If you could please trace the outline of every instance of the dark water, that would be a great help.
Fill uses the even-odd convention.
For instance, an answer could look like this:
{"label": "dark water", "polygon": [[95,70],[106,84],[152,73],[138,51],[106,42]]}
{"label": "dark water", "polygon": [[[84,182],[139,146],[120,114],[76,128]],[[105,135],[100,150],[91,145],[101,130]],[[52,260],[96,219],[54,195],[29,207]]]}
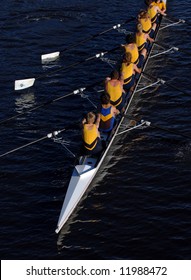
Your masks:
{"label": "dark water", "polygon": [[[0,180],[1,188],[0,254],[2,259],[191,259],[191,239],[191,183],[191,140],[153,128],[149,128],[131,132],[119,139],[111,149],[101,170],[86,196],[58,238],[54,232],[59,214],[73,166],[73,160],[60,145],[46,140],[1,158]],[[143,1],[92,1],[78,0],[64,1],[60,0],[50,1],[18,1],[8,0],[1,2],[0,22],[1,30],[1,67],[0,71],[1,97],[0,119],[2,120],[33,108],[47,101],[69,93],[76,89],[104,79],[111,72],[111,67],[99,59],[82,64],[68,71],[61,71],[36,81],[34,87],[24,91],[14,92],[14,80],[40,76],[108,49],[124,42],[124,34],[112,31],[61,54],[60,59],[53,63],[42,65],[40,61],[41,54],[64,49],[72,44],[104,30],[133,16],[144,6]],[[27,113],[1,125],[1,154],[37,139],[56,129],[71,125],[71,129],[63,133],[64,139],[71,142],[71,150],[76,153],[79,146],[80,132],[75,126],[85,112],[93,108],[87,99],[73,95],[47,106]],[[158,125],[190,135],[191,105],[190,96],[166,86],[162,86],[152,92],[148,91],[138,97],[132,109],[132,115],[149,120]],[[179,52],[151,59],[147,68],[147,72],[164,79],[186,92],[190,93],[190,56]],[[162,30],[158,39],[167,44],[181,47],[189,52],[191,29],[185,24]],[[167,10],[172,16],[189,20],[191,10],[189,1],[176,1],[171,0]],[[92,102],[96,103],[99,95],[93,88],[87,93]],[[134,22],[124,27],[128,30],[134,30]],[[112,54],[107,57],[111,59],[117,55]]]}

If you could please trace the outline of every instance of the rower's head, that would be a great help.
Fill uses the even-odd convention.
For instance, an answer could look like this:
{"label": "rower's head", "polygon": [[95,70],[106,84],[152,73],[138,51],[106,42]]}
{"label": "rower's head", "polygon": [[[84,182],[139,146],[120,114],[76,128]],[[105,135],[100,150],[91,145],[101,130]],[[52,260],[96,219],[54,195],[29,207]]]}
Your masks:
{"label": "rower's head", "polygon": [[113,70],[110,75],[111,79],[117,79],[118,81],[119,77],[119,72],[117,70]]}
{"label": "rower's head", "polygon": [[145,10],[141,9],[138,14],[138,18],[142,18],[143,13],[144,15]]}
{"label": "rower's head", "polygon": [[127,64],[130,64],[132,59],[132,54],[130,52],[126,52],[124,56],[123,62]]}
{"label": "rower's head", "polygon": [[145,10],[141,12],[140,17],[140,18],[145,19],[149,18],[149,15],[147,11]]}
{"label": "rower's head", "polygon": [[88,112],[86,118],[88,124],[91,124],[95,122],[96,117],[95,113],[91,112]]}
{"label": "rower's head", "polygon": [[155,5],[156,2],[157,4],[157,0],[150,0],[149,3],[149,7],[151,7]]}
{"label": "rower's head", "polygon": [[107,93],[103,93],[101,96],[101,104],[104,105],[108,105],[110,102],[110,95]]}
{"label": "rower's head", "polygon": [[136,43],[136,39],[135,34],[131,33],[132,34],[128,34],[126,37],[126,41],[128,44],[135,43]]}

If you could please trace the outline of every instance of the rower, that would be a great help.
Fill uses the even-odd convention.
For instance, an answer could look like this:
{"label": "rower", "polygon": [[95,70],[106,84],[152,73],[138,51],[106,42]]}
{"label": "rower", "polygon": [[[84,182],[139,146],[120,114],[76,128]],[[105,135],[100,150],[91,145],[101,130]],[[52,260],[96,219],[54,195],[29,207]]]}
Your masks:
{"label": "rower", "polygon": [[89,112],[86,117],[87,118],[84,118],[82,122],[83,130],[82,132],[83,136],[83,153],[87,155],[96,154],[100,152],[101,152],[102,148],[102,142],[101,144],[100,134],[98,130],[100,121],[100,116],[98,115],[96,119],[96,115],[92,112]]}
{"label": "rower", "polygon": [[125,53],[130,52],[132,56],[131,62],[135,64],[139,68],[141,68],[145,59],[146,53],[147,52],[139,53],[139,51],[136,42],[136,38],[135,34],[128,34],[126,37],[126,41],[127,43],[123,45],[124,44],[120,45],[125,49]]}
{"label": "rower", "polygon": [[131,62],[137,65],[139,64],[139,53],[138,48],[136,43],[136,39],[134,34],[128,34],[126,37],[126,44],[121,44],[121,46],[125,51],[125,53],[130,52],[132,56],[132,60]]}
{"label": "rower", "polygon": [[141,53],[145,56],[144,52],[146,51],[147,53],[149,46],[149,41],[150,43],[154,42],[154,38],[153,40],[149,35],[149,34],[143,32],[143,29],[142,24],[138,23],[137,26],[136,38],[136,42],[139,52],[140,53]]}
{"label": "rower", "polygon": [[150,3],[148,7],[148,13],[151,19],[151,23],[154,24],[154,23],[158,23],[158,14],[162,14],[160,15],[166,16],[166,13],[160,9],[158,5],[156,5],[158,2],[158,0],[152,1],[154,0],[150,0]]}
{"label": "rower", "polygon": [[[166,4],[163,0],[159,0],[155,1],[153,0],[154,5],[158,6],[159,7],[161,11],[166,12]],[[150,0],[145,0],[145,3],[148,7],[150,3]]]}
{"label": "rower", "polygon": [[124,56],[123,62],[121,68],[121,76],[123,77],[124,81],[124,89],[128,92],[129,90],[132,91],[135,81],[135,72],[140,73],[141,73],[141,69],[138,68],[136,64],[132,63],[132,56],[130,52],[127,52]]}
{"label": "rower", "polygon": [[108,93],[103,93],[101,96],[101,107],[99,115],[100,117],[100,121],[99,130],[102,132],[110,132],[113,128],[115,124],[115,117],[120,113],[118,109],[112,105],[111,105],[110,101],[110,97]]}
{"label": "rower", "polygon": [[123,88],[123,83],[124,83],[122,78],[123,77],[119,78],[119,73],[117,70],[113,70],[110,75],[110,77],[107,77],[105,80],[105,91],[109,94],[110,98],[110,101],[111,105],[115,106],[119,111],[123,110],[125,101],[125,92]]}
{"label": "rower", "polygon": [[159,7],[161,11],[166,12],[166,3],[162,0],[158,0],[154,2],[154,6],[155,5]]}
{"label": "rower", "polygon": [[147,11],[143,10],[141,10],[138,15],[138,21],[142,26],[143,30],[142,30],[144,34],[149,34],[149,35],[152,39],[154,36],[155,31],[156,27],[156,23],[153,23],[152,25],[150,17]]}

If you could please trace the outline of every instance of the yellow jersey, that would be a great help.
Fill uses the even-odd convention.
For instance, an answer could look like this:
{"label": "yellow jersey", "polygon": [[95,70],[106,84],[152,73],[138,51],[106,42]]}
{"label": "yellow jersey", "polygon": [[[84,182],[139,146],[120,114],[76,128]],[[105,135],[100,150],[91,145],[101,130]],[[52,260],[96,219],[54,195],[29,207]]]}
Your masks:
{"label": "yellow jersey", "polygon": [[139,55],[138,48],[136,44],[134,44],[134,48],[132,50],[129,45],[125,45],[125,50],[126,52],[130,52],[132,56],[131,62],[135,64],[137,64],[139,60]]}
{"label": "yellow jersey", "polygon": [[97,127],[94,123],[92,129],[89,129],[87,124],[84,124],[83,131],[83,139],[85,148],[89,150],[93,150],[95,147],[97,143],[98,139],[98,132]]}
{"label": "yellow jersey", "polygon": [[148,13],[151,19],[151,22],[152,24],[156,21],[157,17],[157,13],[155,9],[155,5],[152,6],[152,7],[148,9]]}
{"label": "yellow jersey", "polygon": [[145,45],[146,41],[145,36],[147,36],[143,33],[140,34],[136,33],[136,43],[139,51],[140,53],[141,49],[142,51]]}
{"label": "yellow jersey", "polygon": [[145,33],[150,33],[152,26],[151,20],[149,18],[147,19],[142,18],[141,20],[140,18],[140,22],[142,26],[144,34]]}
{"label": "yellow jersey", "polygon": [[125,64],[127,63],[122,63],[121,71],[123,75],[124,80],[124,84],[128,84],[132,79],[133,71],[133,63],[131,63],[128,65]]}
{"label": "yellow jersey", "polygon": [[110,103],[114,106],[118,106],[122,101],[122,89],[121,84],[119,81],[116,86],[113,86],[111,82],[112,81],[108,81],[107,86],[107,91],[110,96]]}

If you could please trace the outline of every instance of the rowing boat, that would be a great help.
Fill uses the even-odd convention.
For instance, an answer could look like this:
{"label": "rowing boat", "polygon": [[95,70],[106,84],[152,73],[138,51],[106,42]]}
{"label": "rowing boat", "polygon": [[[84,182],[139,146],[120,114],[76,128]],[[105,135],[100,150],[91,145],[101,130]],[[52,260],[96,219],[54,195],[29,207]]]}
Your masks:
{"label": "rowing boat", "polygon": [[[75,165],[69,184],[60,214],[57,226],[56,233],[60,233],[59,232],[67,221],[73,212],[91,183],[102,164],[116,136],[120,134],[119,130],[120,130],[124,121],[125,117],[124,115],[117,118],[117,124],[113,130],[110,135],[102,133],[101,138],[103,140],[106,142],[106,148],[99,157],[93,156],[81,156],[77,165]],[[141,74],[138,79],[136,85],[129,101],[125,109],[125,114],[129,113],[132,102],[135,96],[138,91],[137,89],[140,82],[143,74]],[[150,49],[146,60],[143,67],[143,72],[145,69],[148,61],[153,48],[154,44],[153,44]],[[155,39],[157,38],[158,32],[160,29],[160,25],[162,17],[156,29],[155,34]],[[144,122],[136,126],[138,127],[144,124]],[[131,130],[133,128],[129,128],[127,131]]]}

